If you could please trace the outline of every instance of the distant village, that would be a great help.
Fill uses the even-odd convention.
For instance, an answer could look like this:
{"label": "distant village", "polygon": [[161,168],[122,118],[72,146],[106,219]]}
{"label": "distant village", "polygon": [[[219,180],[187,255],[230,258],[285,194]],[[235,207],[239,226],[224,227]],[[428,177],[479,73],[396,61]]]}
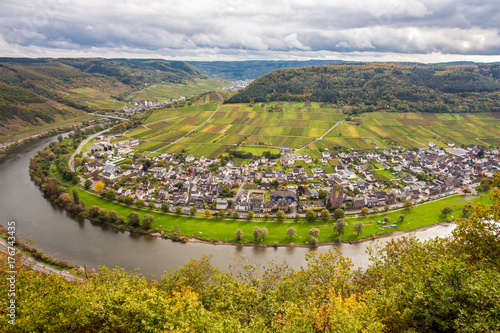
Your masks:
{"label": "distant village", "polygon": [[174,98],[159,102],[155,102],[147,100],[137,101],[128,102],[121,110],[126,114],[133,114],[148,110],[149,109],[153,109],[160,108],[168,104],[172,104],[176,102],[185,101],[187,97],[181,96],[178,98]]}
{"label": "distant village", "polygon": [[481,178],[489,178],[500,170],[500,162],[498,151],[475,145],[459,148],[441,148],[430,142],[428,147],[411,150],[400,148],[363,152],[352,150],[348,152],[332,152],[326,149],[322,151],[321,159],[314,159],[307,154],[295,153],[288,147],[281,147],[279,158],[257,157],[240,166],[235,166],[232,160],[176,155],[169,153],[152,157],[141,155],[134,151],[134,146],[140,143],[138,139],[121,141],[112,145],[108,137],[100,137],[101,141],[91,147],[84,155],[84,162],[79,169],[80,173],[92,179],[94,186],[99,180],[106,184],[104,191],[114,191],[117,198],[131,198],[135,201],[142,200],[145,204],[152,203],[158,208],[164,203],[168,203],[172,212],[181,207],[185,213],[193,206],[215,212],[231,208],[243,217],[251,210],[257,217],[283,209],[289,217],[312,210],[344,208],[347,213],[358,213],[365,207],[376,213],[381,209],[396,209],[409,202],[415,204],[455,194],[475,193]]}

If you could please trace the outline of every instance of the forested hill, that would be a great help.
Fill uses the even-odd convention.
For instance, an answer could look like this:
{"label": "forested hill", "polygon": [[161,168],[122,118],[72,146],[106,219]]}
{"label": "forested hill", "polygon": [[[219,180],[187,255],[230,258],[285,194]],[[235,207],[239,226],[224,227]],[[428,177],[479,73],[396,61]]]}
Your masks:
{"label": "forested hill", "polygon": [[278,101],[313,101],[336,104],[340,106],[349,105],[356,112],[380,110],[394,111],[447,112],[465,112],[500,111],[500,82],[500,64],[484,64],[462,65],[447,64],[433,65],[407,65],[391,63],[355,63],[308,67],[297,69],[288,69],[276,70],[258,79],[227,101],[228,103]]}
{"label": "forested hill", "polygon": [[326,65],[328,64],[343,63],[343,61],[337,60],[320,60],[298,61],[263,61],[253,60],[251,61],[222,61],[204,62],[194,61],[189,63],[201,70],[207,75],[219,77],[230,81],[241,80],[255,79],[276,69],[293,68],[301,68],[309,66]]}
{"label": "forested hill", "polygon": [[197,78],[206,77],[202,72],[187,63],[176,61],[133,59],[68,58],[61,59],[35,58],[0,58],[0,135],[28,127],[51,123],[57,120],[68,119],[84,112],[91,112],[108,108],[112,106],[121,108],[123,104],[120,97],[134,90],[142,89],[153,84],[183,84],[188,83]]}

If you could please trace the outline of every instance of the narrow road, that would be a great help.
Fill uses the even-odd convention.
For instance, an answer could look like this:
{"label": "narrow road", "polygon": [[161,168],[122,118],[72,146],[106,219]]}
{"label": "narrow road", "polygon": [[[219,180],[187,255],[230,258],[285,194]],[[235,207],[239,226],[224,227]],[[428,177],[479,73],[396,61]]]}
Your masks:
{"label": "narrow road", "polygon": [[329,129],[320,137],[315,139],[309,143],[300,148],[294,150],[297,151],[307,148],[307,146],[308,146],[313,143],[320,140],[323,140],[326,135],[331,131],[338,125],[342,123],[344,120],[342,119]]}
{"label": "narrow road", "polygon": [[111,129],[106,129],[102,131],[97,133],[96,133],[82,141],[75,151],[73,155],[70,157],[69,164],[70,169],[74,172],[75,171],[74,164],[74,159],[75,155],[79,153],[83,147],[83,146],[96,137],[110,130]]}
{"label": "narrow road", "polygon": [[[22,263],[37,271],[41,272],[45,274],[54,274],[63,277],[67,281],[72,282],[76,282],[84,280],[79,277],[65,271],[56,269],[43,263],[38,261],[31,257],[21,253],[22,259]],[[10,247],[4,239],[0,238],[0,249],[6,251]],[[15,247],[16,251],[21,251]]]}
{"label": "narrow road", "polygon": [[106,118],[120,120],[126,121],[130,120],[126,118],[113,116],[101,115],[93,113],[93,115],[97,117],[101,117]]}

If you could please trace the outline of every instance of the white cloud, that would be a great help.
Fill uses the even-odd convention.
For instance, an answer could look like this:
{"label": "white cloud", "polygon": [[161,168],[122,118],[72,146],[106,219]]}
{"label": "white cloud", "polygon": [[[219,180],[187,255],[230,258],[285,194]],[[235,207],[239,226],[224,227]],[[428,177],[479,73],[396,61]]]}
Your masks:
{"label": "white cloud", "polygon": [[437,54],[478,55],[488,56],[500,54],[500,14],[494,0],[363,0],[340,1],[336,0],[278,0],[274,1],[212,0],[128,0],[124,1],[70,0],[24,0],[21,5],[17,0],[3,0],[0,15],[0,55],[7,55],[18,49],[20,54],[88,54],[105,55],[123,52],[122,56],[142,55],[170,57],[193,57],[274,58],[291,58],[306,55],[316,58],[328,53],[337,57],[346,55],[357,57],[362,53],[369,57],[379,54],[383,57],[390,55],[426,54],[432,56]]}

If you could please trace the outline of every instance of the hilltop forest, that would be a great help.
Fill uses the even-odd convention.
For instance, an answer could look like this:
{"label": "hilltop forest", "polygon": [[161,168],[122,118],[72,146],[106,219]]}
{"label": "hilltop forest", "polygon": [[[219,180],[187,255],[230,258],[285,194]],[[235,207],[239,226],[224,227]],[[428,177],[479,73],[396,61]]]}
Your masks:
{"label": "hilltop forest", "polygon": [[175,61],[132,59],[108,59],[66,58],[60,59],[0,58],[0,135],[10,128],[11,130],[51,123],[62,119],[71,118],[84,112],[92,112],[109,109],[118,109],[125,105],[121,102],[130,92],[142,89],[149,85],[160,84],[190,84],[194,79],[207,77],[197,69],[183,62]]}
{"label": "hilltop forest", "polygon": [[298,69],[279,69],[261,77],[227,101],[227,103],[239,103],[277,101],[313,101],[333,104],[344,107],[352,113],[367,112],[382,110],[400,112],[496,112],[500,111],[500,64],[446,65],[423,65],[417,64],[407,65],[391,63],[353,63],[306,67]]}
{"label": "hilltop forest", "polygon": [[[222,272],[211,265],[210,258],[205,256],[164,274],[159,280],[148,280],[138,274],[102,267],[99,273],[77,283],[70,283],[55,275],[47,275],[27,269],[17,258],[16,277],[16,327],[10,325],[8,297],[0,298],[0,329],[4,331],[47,332],[325,332],[492,332],[500,330],[500,258],[500,225],[496,222],[500,218],[499,191],[494,189],[493,195],[497,203],[490,206],[479,205],[463,207],[468,219],[459,222],[451,237],[420,242],[413,238],[404,238],[388,242],[384,249],[371,249],[371,266],[364,271],[354,270],[351,260],[336,252],[307,254],[308,266],[298,270],[290,269],[286,263],[270,263],[265,267],[258,267],[243,257],[235,262],[232,273]],[[0,279],[5,282],[10,277],[6,252],[0,253]],[[0,293],[6,296],[9,292],[8,282],[0,283]]]}

